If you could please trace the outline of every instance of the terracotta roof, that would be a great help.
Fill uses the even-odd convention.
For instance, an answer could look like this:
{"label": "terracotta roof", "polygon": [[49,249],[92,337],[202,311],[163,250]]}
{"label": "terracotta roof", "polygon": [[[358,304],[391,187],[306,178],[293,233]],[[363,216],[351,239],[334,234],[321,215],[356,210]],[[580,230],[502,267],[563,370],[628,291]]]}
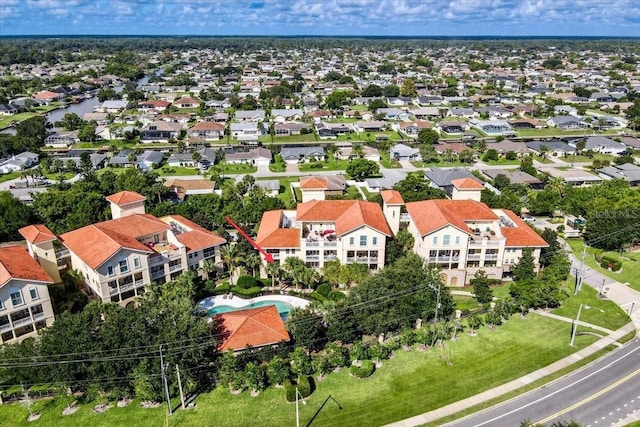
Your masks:
{"label": "terracotta roof", "polygon": [[188,252],[221,245],[227,242],[225,239],[209,231],[195,223],[179,215],[171,215],[163,218],[159,219],[164,222],[170,221],[168,222],[174,221],[180,225],[186,230],[177,235],[176,237],[179,242],[186,246]]}
{"label": "terracotta roof", "polygon": [[0,248],[0,288],[12,279],[17,279],[50,283],[54,282],[51,278],[33,258],[29,254],[24,247],[18,245],[14,246],[8,246]]}
{"label": "terracotta roof", "polygon": [[404,201],[401,194],[396,190],[381,190],[380,193],[383,200],[387,205],[393,205],[404,204]]}
{"label": "terracotta roof", "polygon": [[328,183],[327,179],[319,177],[306,177],[300,179],[300,189],[308,190],[311,189],[328,189]]}
{"label": "terracotta roof", "polygon": [[57,239],[56,235],[51,231],[43,224],[37,224],[35,225],[29,225],[18,230],[21,235],[30,243],[35,244],[51,241]]}
{"label": "terracotta roof", "polygon": [[275,305],[270,305],[264,307],[228,312],[219,315],[222,326],[226,331],[226,336],[220,347],[220,351],[244,349],[246,346],[255,347],[278,343],[282,341],[290,341],[289,335]]}
{"label": "terracotta roof", "polygon": [[282,214],[283,210],[268,211],[263,213],[262,219],[260,224],[256,241],[259,245],[270,248],[295,248],[300,247],[301,241],[301,230],[294,228],[280,228]]}
{"label": "terracotta roof", "polygon": [[48,91],[41,91],[34,95],[34,98],[39,99],[55,99],[55,98],[60,96],[60,94],[56,92]]}
{"label": "terracotta roof", "polygon": [[296,220],[312,222],[331,221],[335,222],[335,230],[337,235],[342,235],[360,226],[366,225],[390,237],[391,233],[381,208],[378,203],[354,200],[328,200],[320,201],[315,200],[298,205]]}
{"label": "terracotta roof", "polygon": [[485,189],[483,185],[477,181],[469,178],[458,178],[460,179],[455,179],[451,181],[454,186],[459,190],[474,190],[478,189],[480,190]]}
{"label": "terracotta roof", "polygon": [[501,231],[506,240],[506,247],[547,247],[549,246],[546,241],[525,222],[510,210],[503,209],[500,211],[504,212],[515,225],[515,227],[507,227],[501,226]]}
{"label": "terracotta roof", "polygon": [[132,191],[122,191],[115,194],[106,197],[106,200],[119,206],[123,206],[128,204],[147,200],[146,198],[140,194]]}
{"label": "terracotta roof", "polygon": [[169,229],[170,226],[150,215],[134,215],[87,226],[61,235],[60,239],[66,247],[93,269],[97,268],[123,248],[149,253],[154,252],[149,248],[140,242],[136,238]]}
{"label": "terracotta roof", "polygon": [[491,221],[498,220],[498,216],[483,203],[470,200],[448,200],[440,199],[438,200],[430,200],[407,203],[406,208],[412,220],[413,220],[421,235],[426,235],[447,225],[451,225],[471,235],[471,229],[467,226],[465,221]]}

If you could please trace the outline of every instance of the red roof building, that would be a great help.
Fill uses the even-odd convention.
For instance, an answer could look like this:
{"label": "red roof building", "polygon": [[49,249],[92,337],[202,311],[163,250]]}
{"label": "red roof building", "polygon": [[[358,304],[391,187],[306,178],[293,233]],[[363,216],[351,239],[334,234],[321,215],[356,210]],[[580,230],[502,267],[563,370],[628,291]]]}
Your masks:
{"label": "red roof building", "polygon": [[229,350],[237,351],[245,349],[247,346],[252,347],[259,347],[276,344],[283,342],[288,342],[290,338],[283,321],[275,305],[267,306],[229,312],[218,315],[224,338],[218,349],[223,352]]}

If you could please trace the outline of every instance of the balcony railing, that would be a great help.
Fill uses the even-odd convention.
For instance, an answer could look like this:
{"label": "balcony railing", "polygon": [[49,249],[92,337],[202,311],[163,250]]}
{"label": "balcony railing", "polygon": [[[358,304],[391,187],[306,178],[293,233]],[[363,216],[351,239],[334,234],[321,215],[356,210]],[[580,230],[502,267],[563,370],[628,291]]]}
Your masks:
{"label": "balcony railing", "polygon": [[7,331],[7,330],[11,330],[12,328],[10,324],[3,324],[5,325],[0,325],[0,332]]}
{"label": "balcony railing", "polygon": [[498,246],[500,242],[497,240],[493,240],[485,239],[473,240],[473,239],[469,241],[469,246]]}
{"label": "balcony railing", "polygon": [[305,240],[303,244],[307,247],[337,247],[337,241],[322,240],[310,241]]}
{"label": "balcony railing", "polygon": [[15,328],[29,324],[33,323],[32,322],[32,319],[29,317],[18,320],[12,322],[14,328]]}
{"label": "balcony railing", "polygon": [[33,315],[33,319],[35,320],[39,320],[44,318],[45,316],[46,315],[42,312],[40,313],[36,313],[38,314]]}
{"label": "balcony railing", "polygon": [[156,265],[163,264],[166,262],[166,258],[160,255],[154,255],[149,257],[149,265],[152,266]]}
{"label": "balcony railing", "polygon": [[183,268],[181,264],[177,264],[169,267],[169,271],[172,272],[180,270]]}
{"label": "balcony railing", "polygon": [[497,260],[498,258],[498,254],[485,254],[485,260]]}
{"label": "balcony railing", "polygon": [[165,273],[164,269],[156,271],[155,271],[151,273],[151,277],[152,279],[156,279],[162,277],[164,277],[166,273]]}
{"label": "balcony railing", "polygon": [[479,261],[481,257],[481,255],[479,254],[471,254],[467,255],[467,260],[470,261]]}

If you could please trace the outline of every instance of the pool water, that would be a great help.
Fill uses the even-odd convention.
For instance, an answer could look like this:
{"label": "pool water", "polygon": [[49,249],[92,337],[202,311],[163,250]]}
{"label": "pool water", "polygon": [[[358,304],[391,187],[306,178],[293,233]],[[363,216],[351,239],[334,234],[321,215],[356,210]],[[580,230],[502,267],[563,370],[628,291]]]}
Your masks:
{"label": "pool water", "polygon": [[284,302],[278,301],[274,301],[266,300],[264,301],[257,302],[241,307],[234,307],[226,305],[218,305],[208,310],[208,315],[218,314],[235,311],[247,309],[267,306],[271,305],[275,305],[280,315],[283,320],[287,320],[289,312],[293,309],[292,305]]}

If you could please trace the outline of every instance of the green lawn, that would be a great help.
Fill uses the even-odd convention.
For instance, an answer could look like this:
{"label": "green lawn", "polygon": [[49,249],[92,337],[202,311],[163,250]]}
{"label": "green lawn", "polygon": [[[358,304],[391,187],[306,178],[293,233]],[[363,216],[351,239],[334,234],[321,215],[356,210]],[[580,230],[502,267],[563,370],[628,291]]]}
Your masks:
{"label": "green lawn", "polygon": [[543,158],[542,156],[537,155],[533,155],[534,160],[538,161],[540,163],[546,164],[550,164],[554,163],[554,162],[547,158]]}
{"label": "green lawn", "polygon": [[497,160],[490,160],[488,161],[482,160],[482,162],[488,165],[519,165],[520,163],[520,159],[512,160],[507,160],[507,159],[503,157],[499,157],[499,159]]}
{"label": "green lawn", "polygon": [[[628,282],[633,289],[640,291],[640,254],[624,252],[621,258],[618,252],[604,252],[622,260],[622,267],[620,271],[614,272],[604,269],[599,265],[595,259],[595,254],[599,254],[603,252],[602,250],[590,247],[588,247],[585,261],[586,265],[595,270],[600,272],[617,281],[623,283]],[[581,259],[583,251],[584,245],[583,241],[579,239],[568,239],[567,241],[577,258]]]}
{"label": "green lawn", "polygon": [[560,159],[568,163],[591,163],[595,160],[609,160],[612,164],[616,156],[604,154],[596,153],[591,157],[580,155],[571,155],[560,157]]}
{"label": "green lawn", "polygon": [[440,156],[440,161],[436,162],[411,162],[414,166],[419,167],[455,167],[470,166],[470,164],[462,162],[458,160],[451,162],[444,161],[444,159]]}
{"label": "green lawn", "polygon": [[[582,286],[581,291],[576,295],[565,300],[562,307],[553,310],[551,313],[570,318],[575,318],[581,303],[591,307],[587,309],[583,306],[579,320],[613,330],[618,329],[630,321],[626,313],[618,306],[613,302],[607,299],[598,298],[598,290],[588,286]],[[574,279],[572,276],[569,280],[569,286],[573,291]]]}
{"label": "green lawn", "polygon": [[536,129],[519,129],[516,131],[518,136],[525,137],[534,137],[538,136],[543,137],[555,136],[564,135],[569,135],[584,136],[585,132],[584,130],[568,131],[564,131],[561,129],[554,127],[548,127],[550,128]]}
{"label": "green lawn", "polygon": [[[475,338],[462,333],[457,341],[447,342],[444,349],[434,349],[430,352],[398,350],[394,358],[384,362],[384,366],[367,379],[350,378],[347,370],[329,374],[324,381],[316,383],[317,389],[300,408],[300,421],[306,425],[329,394],[343,406],[342,411],[332,402],[328,402],[313,423],[320,425],[338,425],[343,426],[380,425],[422,413],[457,401],[512,380],[545,366],[577,350],[569,346],[570,324],[531,314],[524,319],[515,316],[493,332],[483,327]],[[196,409],[176,412],[168,421],[170,426],[242,426],[254,424],[258,419],[261,426],[292,425],[295,421],[295,404],[285,403],[284,390],[272,388],[252,399],[247,391],[232,397],[226,389],[219,388],[196,398]],[[164,422],[163,409],[149,410],[140,409],[136,401],[126,408],[113,408],[103,414],[93,414],[90,409],[93,405],[86,405],[75,414],[62,418],[60,414],[64,404],[59,401],[41,401],[33,405],[33,409],[41,412],[42,416],[37,423],[41,426],[58,426],[61,422],[79,425],[105,426],[116,425],[157,426]],[[26,422],[27,410],[23,405],[7,404],[0,408],[2,419],[9,425],[31,425]],[[589,335],[578,335],[575,342],[578,348],[583,348],[598,339]]]}
{"label": "green lawn", "polygon": [[[308,163],[304,163],[299,165],[299,170],[302,172],[312,172],[322,170],[331,170],[342,171],[346,170],[350,163],[348,160],[335,160],[329,156],[328,161],[324,161]],[[315,168],[311,165],[321,164],[324,166],[321,168]]]}
{"label": "green lawn", "polygon": [[[299,176],[280,177],[280,188],[278,197],[289,207],[295,207],[293,196],[290,183],[294,182],[298,182],[300,178]],[[267,177],[263,178],[259,178],[256,180],[269,180],[274,179],[271,177]]]}
{"label": "green lawn", "polygon": [[156,170],[160,176],[181,176],[194,175],[198,175],[199,169],[195,168],[181,167],[173,167],[165,166]]}
{"label": "green lawn", "polygon": [[14,122],[21,122],[30,118],[32,118],[53,110],[57,108],[57,103],[52,105],[37,107],[33,108],[32,111],[20,113],[9,116],[0,116],[0,129],[8,127]]}
{"label": "green lawn", "polygon": [[[314,133],[305,134],[305,135],[299,134],[301,135],[281,136],[275,136],[273,140],[274,143],[286,143],[309,142],[316,142],[317,139]],[[271,135],[267,134],[268,135],[263,135],[258,138],[258,140],[264,143],[271,143]]]}
{"label": "green lawn", "polygon": [[20,178],[21,174],[21,172],[10,172],[12,173],[4,174],[0,175],[0,182],[5,182],[13,179]]}
{"label": "green lawn", "polygon": [[218,165],[220,169],[222,174],[249,174],[257,172],[257,167],[249,164],[228,164],[223,162]]}

